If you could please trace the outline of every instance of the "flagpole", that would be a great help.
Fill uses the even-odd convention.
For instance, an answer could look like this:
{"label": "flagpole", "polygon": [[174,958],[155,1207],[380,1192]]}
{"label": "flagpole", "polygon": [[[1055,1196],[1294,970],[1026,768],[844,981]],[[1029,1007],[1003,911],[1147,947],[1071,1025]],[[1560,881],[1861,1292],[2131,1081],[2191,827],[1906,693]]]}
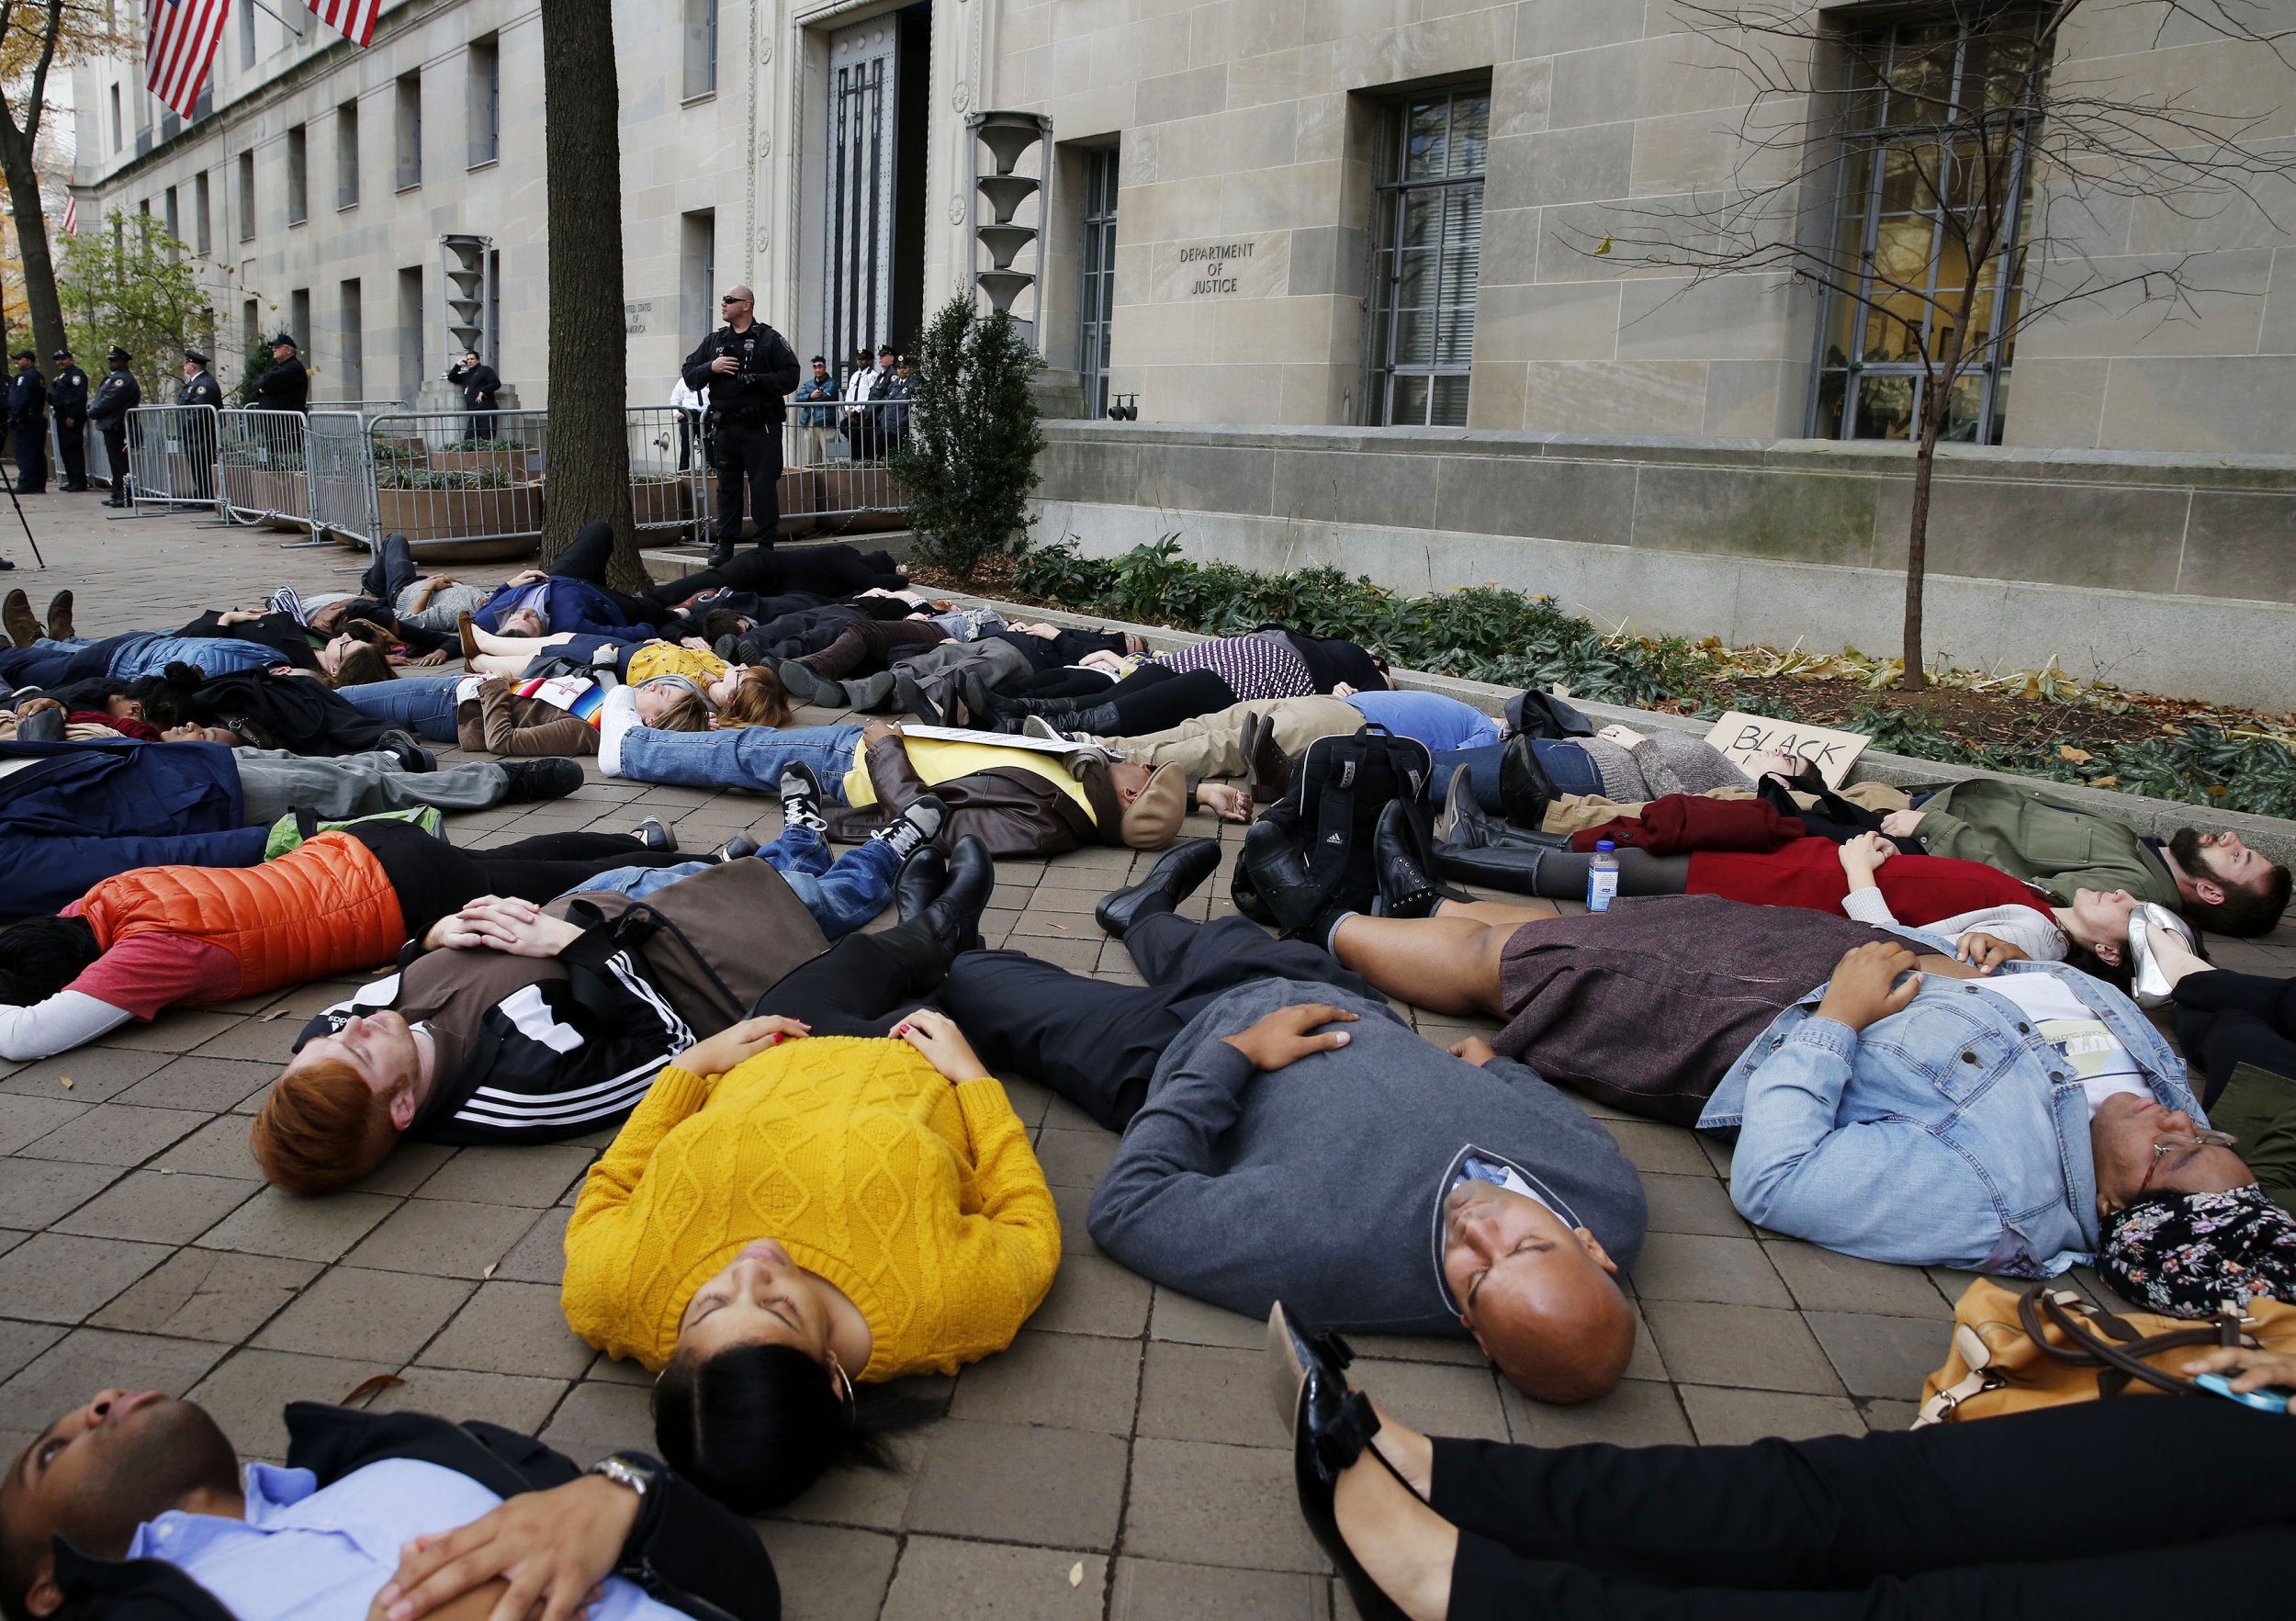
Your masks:
{"label": "flagpole", "polygon": [[304,30],[262,0],[249,0],[256,8],[271,16],[299,39],[304,37]]}

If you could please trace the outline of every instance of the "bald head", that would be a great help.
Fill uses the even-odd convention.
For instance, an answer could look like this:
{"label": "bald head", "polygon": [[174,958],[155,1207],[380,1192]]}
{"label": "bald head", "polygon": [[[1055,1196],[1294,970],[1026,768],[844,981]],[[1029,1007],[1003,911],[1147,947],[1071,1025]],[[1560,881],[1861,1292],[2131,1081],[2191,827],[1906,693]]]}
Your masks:
{"label": "bald head", "polygon": [[721,311],[726,321],[737,330],[745,329],[753,318],[754,296],[749,287],[736,285],[721,297]]}
{"label": "bald head", "polygon": [[1571,1228],[1540,1201],[1487,1183],[1469,1182],[1446,1199],[1444,1271],[1466,1326],[1507,1380],[1527,1397],[1561,1405],[1592,1400],[1615,1388],[1632,1356],[1637,1329],[1636,1317],[1615,1280],[1616,1266],[1588,1228]]}

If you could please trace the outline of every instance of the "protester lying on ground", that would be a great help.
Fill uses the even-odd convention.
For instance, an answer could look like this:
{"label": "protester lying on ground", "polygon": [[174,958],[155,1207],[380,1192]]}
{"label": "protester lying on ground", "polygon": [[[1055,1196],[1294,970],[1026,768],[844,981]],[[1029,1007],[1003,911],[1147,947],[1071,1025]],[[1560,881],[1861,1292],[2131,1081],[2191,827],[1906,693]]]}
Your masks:
{"label": "protester lying on ground", "polygon": [[737,1020],[758,994],[828,947],[828,930],[858,928],[893,898],[901,860],[932,837],[934,805],[923,805],[876,845],[848,854],[824,872],[801,861],[786,874],[769,861],[726,859],[650,895],[640,911],[618,893],[580,890],[545,906],[490,895],[467,905],[435,932],[440,948],[403,955],[400,971],[321,1014],[307,1026],[255,1121],[253,1147],[266,1177],[289,1193],[323,1193],[355,1181],[382,1161],[403,1134],[445,1143],[555,1142],[591,1131],[628,1110],[672,1053]]}
{"label": "protester lying on ground", "polygon": [[74,594],[70,589],[55,592],[49,602],[44,620],[33,614],[27,591],[19,587],[12,587],[0,596],[0,627],[5,629],[9,644],[17,648],[28,647],[44,639],[54,642],[70,642],[75,639],[73,618]]}
{"label": "protester lying on ground", "polygon": [[[2285,1601],[2286,1562],[2296,1551],[2296,1458],[2286,1418],[2212,1398],[2088,1401],[1922,1429],[1709,1447],[1524,1446],[1423,1435],[1347,1384],[1341,1347],[1277,1316],[1269,1332],[1282,1420],[1290,1425],[1300,1509],[1364,1617],[1437,1621],[1530,1615],[1570,1621],[1615,1616],[2142,1616],[2179,1610],[2196,1569],[2212,1571],[2215,1593],[2231,1609],[2267,1613]],[[2296,1373],[2289,1359],[2223,1351],[2194,1365],[2250,1369],[2249,1386]],[[2125,1459],[2145,1459],[2148,1511],[2125,1514]]]}
{"label": "protester lying on ground", "polygon": [[781,1596],[771,1562],[748,1525],[643,1453],[617,1453],[588,1470],[539,1442],[495,1424],[295,1401],[285,1406],[286,1468],[239,1462],[230,1439],[204,1408],[155,1390],[104,1390],[45,1424],[0,1477],[0,1606],[10,1615],[175,1616],[186,1621],[289,1621],[392,1615],[402,1599],[414,1615],[468,1617],[587,1612],[596,1621],[669,1621],[681,1615],[715,1621],[778,1621]]}
{"label": "protester lying on ground", "polygon": [[1620,804],[1636,805],[1674,794],[1702,794],[1720,790],[1751,793],[1762,769],[1782,769],[1790,773],[1801,763],[1782,755],[1765,755],[1745,771],[1703,739],[1682,732],[1660,731],[1647,735],[1615,724],[1588,737],[1553,738],[1515,737],[1500,745],[1473,745],[1435,758],[1435,793],[1447,794],[1452,774],[1462,767],[1473,771],[1472,787],[1479,806],[1523,829],[1544,830],[1551,805],[1574,796],[1593,795]]}
{"label": "protester lying on ground", "polygon": [[[794,714],[782,681],[771,668],[727,663],[695,637],[682,644],[658,639],[644,641],[565,634],[535,638],[504,638],[473,631],[472,638],[483,647],[515,647],[516,652],[482,652],[467,661],[471,670],[523,681],[565,676],[601,681],[606,672],[636,689],[663,688],[656,702],[640,702],[643,724],[654,725],[679,688],[701,698],[708,724],[721,727],[790,725]],[[437,699],[395,697],[378,689],[364,704],[378,715],[409,711],[424,726],[445,724]]]}
{"label": "protester lying on ground", "polygon": [[1471,1334],[1516,1388],[1543,1401],[1585,1401],[1615,1386],[1632,1353],[1636,1321],[1613,1276],[1632,1263],[1644,1239],[1645,1204],[1638,1176],[1604,1127],[1530,1071],[1470,1040],[1446,1053],[1414,1034],[1359,977],[1304,942],[1273,942],[1246,918],[1186,922],[1173,908],[1219,864],[1218,843],[1198,839],[1168,852],[1141,884],[1109,895],[1098,910],[1149,983],[1133,987],[1085,977],[1014,951],[960,956],[939,998],[994,1067],[1033,1075],[1124,1138],[1089,1207],[1092,1238],[1109,1255],[1153,1280],[1233,1311],[1260,1315],[1278,1297],[1308,1304],[1334,1326],[1380,1334]]}
{"label": "protester lying on ground", "polygon": [[1379,991],[1439,1013],[1482,1013],[1507,1021],[1492,1046],[1549,1079],[1638,1115],[1736,1133],[1731,1199],[1748,1220],[1848,1254],[1902,1264],[1958,1266],[2023,1277],[2053,1276],[2099,1253],[2109,1220],[2144,1191],[2213,1192],[2255,1183],[2236,1154],[2193,1135],[2202,1124],[2178,1059],[2136,1007],[2109,985],[2060,965],[2010,962],[1988,976],[1952,957],[1953,942],[1808,911],[1693,896],[1615,901],[1607,912],[1559,918],[1547,906],[1444,901],[1433,917],[1371,917],[1347,911],[1292,923],[1300,896],[1314,895],[1296,851],[1277,860],[1263,852],[1253,879],[1286,925],[1320,941]]}
{"label": "protester lying on ground", "polygon": [[580,769],[562,760],[474,762],[429,772],[409,772],[389,754],[371,753],[317,759],[201,742],[136,742],[123,739],[108,743],[40,742],[0,745],[0,916],[54,914],[106,878],[137,868],[163,866],[247,867],[264,860],[274,825],[305,812],[322,823],[426,806],[451,812],[561,798],[581,785]]}
{"label": "protester lying on ground", "polygon": [[206,677],[191,667],[174,663],[162,675],[141,678],[128,689],[141,706],[141,718],[166,732],[187,724],[223,730],[239,743],[301,754],[323,756],[383,749],[394,754],[411,769],[422,769],[430,757],[411,736],[355,706],[322,683],[264,670]]}
{"label": "protester lying on ground", "polygon": [[2289,904],[2291,872],[2246,846],[2236,833],[2179,828],[2166,841],[2138,834],[2132,827],[2030,784],[2000,779],[1976,779],[1946,787],[1918,800],[1915,808],[1885,817],[1882,830],[1895,840],[1915,840],[1926,853],[1986,861],[2018,877],[2043,882],[2054,891],[2069,885],[2124,889],[2140,900],[2176,910],[2206,930],[2234,937],[2269,933]]}
{"label": "protester lying on ground", "polygon": [[[1036,714],[1064,732],[1098,736],[1127,736],[1160,731],[1246,701],[1330,693],[1343,683],[1360,692],[1386,689],[1393,684],[1383,659],[1343,638],[1322,638],[1276,626],[1243,636],[1211,638],[1194,646],[1142,659],[1119,681],[1072,696],[1030,697],[997,702],[999,731],[1019,732],[1026,716]],[[1041,689],[1067,693],[1075,689],[1041,679]]]}
{"label": "protester lying on ground", "polygon": [[569,1325],[587,1342],[660,1373],[652,1391],[657,1442],[675,1468],[731,1507],[754,1514],[787,1503],[842,1456],[870,1454],[874,1413],[859,1389],[913,1373],[946,1373],[1007,1347],[1050,1288],[1062,1254],[1058,1214],[1023,1124],[951,1019],[918,1006],[974,932],[994,879],[989,856],[976,841],[961,840],[943,895],[895,929],[852,936],[767,991],[752,1017],[673,1057],[585,1181],[568,1226],[562,1297]]}
{"label": "protester lying on ground", "polygon": [[548,571],[528,569],[512,577],[469,616],[478,628],[515,636],[535,636],[562,631],[591,634],[652,636],[657,608],[649,600],[614,590],[604,582],[613,546],[613,526],[601,519],[587,523],[563,552],[550,561]]}
{"label": "protester lying on ground", "polygon": [[[94,677],[124,682],[158,674],[177,662],[211,675],[277,668],[288,670],[276,650],[262,643],[228,636],[189,636],[160,632],[133,632],[97,640],[80,638],[61,641],[43,638],[26,647],[0,650],[0,682],[12,689],[55,687]],[[375,650],[345,636],[328,645],[323,659],[338,672],[347,659],[355,669],[380,663],[387,674],[365,679],[387,679],[388,666]]]}
{"label": "protester lying on ground", "polygon": [[1333,695],[1246,701],[1162,731],[1127,737],[1085,737],[1139,765],[1177,764],[1189,778],[1249,777],[1258,798],[1278,796],[1288,783],[1290,761],[1320,737],[1352,735],[1367,722],[1423,742],[1437,756],[1499,742],[1503,723],[1469,705],[1437,693],[1381,689],[1360,692],[1344,684]]}
{"label": "protester lying on ground", "polygon": [[[905,650],[883,676],[844,685],[846,697],[855,709],[883,709],[890,702],[929,724],[977,728],[992,728],[998,717],[996,698],[1018,696],[1022,684],[1041,674],[1062,671],[1094,655],[1121,662],[1145,653],[1145,642],[1136,634],[1019,622],[965,641],[950,641]],[[834,693],[814,701],[834,701]]]}
{"label": "protester lying on ground", "polygon": [[167,1007],[216,1005],[390,962],[410,938],[438,947],[456,912],[485,895],[545,902],[608,870],[675,863],[674,839],[658,820],[636,835],[570,831],[544,834],[492,849],[463,850],[400,819],[368,819],[314,836],[277,859],[242,868],[169,866],[137,869],[102,881],[54,917],[29,918],[0,929],[0,1059],[40,1059],[92,1041],[132,1019],[148,1022]]}
{"label": "protester lying on ground", "polygon": [[2236,1069],[2245,1064],[2281,1076],[2296,1077],[2296,981],[2227,971],[2200,959],[2183,938],[2172,936],[2151,941],[2151,964],[2138,990],[2161,989],[2171,1005],[2170,1024],[2192,1073],[2205,1080],[2204,1103],[2212,1104]]}

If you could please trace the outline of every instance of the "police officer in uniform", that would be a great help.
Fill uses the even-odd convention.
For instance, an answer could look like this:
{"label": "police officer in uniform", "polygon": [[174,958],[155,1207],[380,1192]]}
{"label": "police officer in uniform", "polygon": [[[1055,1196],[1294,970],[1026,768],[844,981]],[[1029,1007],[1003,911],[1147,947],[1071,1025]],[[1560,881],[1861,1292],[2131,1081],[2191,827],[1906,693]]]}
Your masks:
{"label": "police officer in uniform", "polygon": [[784,399],[798,386],[799,360],[782,334],[754,318],[754,296],[747,287],[736,287],[720,300],[729,323],[704,339],[684,364],[681,376],[689,388],[711,390],[707,427],[718,476],[716,532],[712,564],[719,567],[730,559],[739,540],[744,514],[743,481],[748,478],[760,550],[772,548],[778,535],[778,479],[782,471]]}
{"label": "police officer in uniform", "polygon": [[85,435],[88,421],[88,385],[85,374],[77,367],[69,348],[57,350],[51,357],[60,366],[50,389],[51,405],[55,416],[57,442],[62,467],[63,493],[84,492],[87,490],[85,464]]}
{"label": "police officer in uniform", "polygon": [[45,377],[38,371],[36,352],[28,349],[15,354],[16,370],[8,390],[6,410],[12,449],[17,470],[17,490],[21,494],[45,494],[48,472],[46,445],[48,411]]}
{"label": "police officer in uniform", "polygon": [[255,382],[253,405],[256,409],[307,413],[310,384],[308,374],[298,354],[296,342],[289,332],[281,332],[271,341],[272,365]]}
{"label": "police officer in uniform", "polygon": [[467,409],[471,412],[466,422],[466,436],[472,441],[490,441],[497,437],[494,411],[501,385],[499,374],[482,361],[475,350],[468,352],[446,373],[446,382],[461,387]]}
{"label": "police officer in uniform", "polygon": [[[214,419],[203,416],[185,420],[181,436],[182,453],[186,464],[188,499],[198,501],[213,500],[216,453]],[[211,357],[195,347],[184,350],[184,379],[177,403],[182,406],[219,408],[222,403],[222,391],[208,368]]]}
{"label": "police officer in uniform", "polygon": [[88,407],[87,417],[104,437],[112,487],[104,506],[122,508],[131,505],[129,491],[130,478],[127,435],[128,412],[141,405],[141,386],[129,369],[131,355],[117,344],[107,352],[108,371]]}

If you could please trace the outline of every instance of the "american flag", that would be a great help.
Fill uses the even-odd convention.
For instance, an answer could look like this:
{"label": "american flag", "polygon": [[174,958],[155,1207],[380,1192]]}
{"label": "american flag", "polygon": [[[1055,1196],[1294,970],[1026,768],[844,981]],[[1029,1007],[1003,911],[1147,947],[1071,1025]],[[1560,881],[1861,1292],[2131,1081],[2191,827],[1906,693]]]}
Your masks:
{"label": "american flag", "polygon": [[362,47],[369,46],[383,0],[305,0],[308,8],[322,22],[343,33],[349,39]]}
{"label": "american flag", "polygon": [[180,116],[189,120],[209,71],[226,17],[228,0],[152,0],[147,60],[147,87]]}

